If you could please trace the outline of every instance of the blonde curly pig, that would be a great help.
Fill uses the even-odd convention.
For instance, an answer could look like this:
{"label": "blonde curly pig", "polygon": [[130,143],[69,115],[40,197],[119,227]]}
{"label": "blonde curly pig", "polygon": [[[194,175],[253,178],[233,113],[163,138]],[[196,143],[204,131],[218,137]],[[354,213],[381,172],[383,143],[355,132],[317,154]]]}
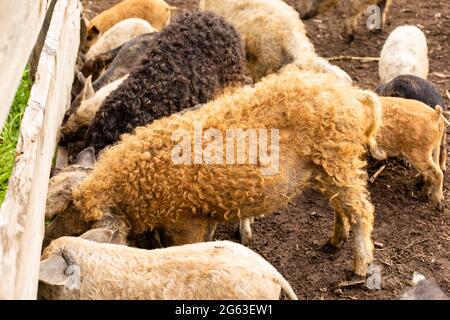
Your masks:
{"label": "blonde curly pig", "polygon": [[[47,206],[47,218],[58,217],[46,229],[46,239],[55,239],[63,235],[74,235],[74,230],[81,234],[92,224],[112,215],[124,220],[131,227],[130,235],[139,234],[160,227],[169,235],[171,245],[205,241],[210,223],[220,223],[269,214],[284,207],[305,188],[312,187],[329,197],[330,205],[348,218],[355,241],[354,246],[355,255],[353,269],[357,275],[365,275],[368,264],[372,262],[373,246],[371,239],[374,208],[368,199],[366,163],[363,157],[368,143],[373,153],[381,158],[385,156],[377,147],[375,138],[381,125],[381,108],[379,100],[375,94],[357,89],[343,82],[336,82],[334,76],[312,72],[302,72],[295,66],[289,65],[280,74],[270,76],[254,86],[236,89],[233,94],[225,95],[197,109],[158,120],[147,126],[137,128],[134,134],[123,135],[120,142],[102,152],[93,170],[84,181],[71,186],[63,183],[50,184],[50,189],[53,199],[48,199],[48,203],[58,203],[57,207]],[[172,135],[179,130],[192,135],[196,124],[200,124],[204,130],[213,129],[224,134],[229,128],[251,129],[279,129],[279,169],[271,175],[262,174],[263,163],[234,165],[218,164],[175,164],[172,157],[174,149],[179,143]],[[329,244],[338,248],[347,236],[340,221],[336,222]],[[209,144],[203,140],[203,149]],[[65,185],[60,191],[59,184]]]}

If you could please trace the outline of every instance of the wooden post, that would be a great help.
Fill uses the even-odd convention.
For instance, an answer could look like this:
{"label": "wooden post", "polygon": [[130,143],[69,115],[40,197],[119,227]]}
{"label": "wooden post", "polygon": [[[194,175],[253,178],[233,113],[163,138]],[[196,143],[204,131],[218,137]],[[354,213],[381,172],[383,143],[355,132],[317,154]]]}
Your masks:
{"label": "wooden post", "polygon": [[54,8],[56,4],[56,0],[49,0],[48,9],[45,16],[42,27],[39,34],[35,45],[32,51],[28,62],[30,70],[30,79],[34,82],[40,57],[45,41],[46,35],[47,35],[51,20],[53,13]]}
{"label": "wooden post", "polygon": [[70,93],[74,75],[73,71],[77,56],[80,39],[80,18],[81,6],[78,0],[58,0],[53,15],[36,74],[36,80],[32,88],[29,101],[22,121],[17,151],[16,163],[10,179],[7,194],[0,211],[0,299],[36,299],[40,257],[44,228],[45,205],[48,188],[48,181],[58,133],[64,113],[70,102]]}
{"label": "wooden post", "polygon": [[0,82],[0,131],[8,115],[14,97],[20,82],[22,75],[31,52],[35,44],[43,23],[44,18],[49,4],[49,0],[22,0],[18,1],[4,0],[0,0]]}

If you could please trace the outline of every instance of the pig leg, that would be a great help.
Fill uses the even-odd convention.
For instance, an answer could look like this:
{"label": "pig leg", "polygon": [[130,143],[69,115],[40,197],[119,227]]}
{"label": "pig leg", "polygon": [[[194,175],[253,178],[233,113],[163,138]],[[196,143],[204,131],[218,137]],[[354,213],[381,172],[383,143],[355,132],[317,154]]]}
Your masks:
{"label": "pig leg", "polygon": [[354,36],[360,16],[364,13],[364,10],[368,7],[366,6],[376,4],[380,7],[381,21],[381,30],[383,29],[385,24],[388,10],[392,0],[383,0],[379,1],[369,0],[361,0],[357,1],[353,1],[351,8],[351,14],[349,18],[347,18],[345,28],[348,43],[354,40]]}
{"label": "pig leg", "polygon": [[382,0],[382,1],[378,3],[378,5],[380,8],[382,17],[381,24],[381,30],[383,30],[385,26],[389,9],[392,3],[392,0]]}
{"label": "pig leg", "polygon": [[345,242],[349,238],[350,226],[348,218],[342,210],[341,208],[334,210],[334,227],[332,235],[328,241],[323,248],[324,251],[328,253],[335,253]]}
{"label": "pig leg", "polygon": [[[368,266],[373,260],[373,243],[371,239],[371,234],[373,229],[374,211],[374,206],[367,200],[368,194],[366,187],[366,181],[363,175],[359,174],[351,174],[349,171],[347,178],[350,182],[345,186],[337,187],[331,178],[326,176],[317,179],[319,183],[316,187],[329,198],[331,207],[336,211],[335,224],[333,235],[328,244],[337,248],[347,236],[347,229],[352,230],[354,241],[354,254],[353,271],[358,276],[365,276],[367,272]],[[349,227],[345,226],[347,221]]]}
{"label": "pig leg", "polygon": [[252,234],[251,225],[254,221],[254,220],[255,219],[253,217],[242,219],[240,220],[239,229],[240,239],[242,244],[246,245],[250,244],[250,243],[252,239]]}
{"label": "pig leg", "polygon": [[213,241],[213,239],[217,226],[217,222],[211,222],[208,226],[207,234],[205,240],[206,241]]}
{"label": "pig leg", "polygon": [[359,18],[362,13],[362,8],[363,6],[361,2],[355,1],[357,2],[352,2],[351,10],[351,14],[349,18],[346,19],[345,26],[345,31],[347,39],[347,42],[351,42],[354,40],[355,36],[354,36],[356,31],[357,25]]}
{"label": "pig leg", "polygon": [[434,205],[437,210],[441,212],[444,210],[443,200],[443,173],[438,164],[435,163],[433,158],[431,157],[425,161],[416,164],[419,171],[422,172],[426,182],[426,190],[428,197],[432,200]]}
{"label": "pig leg", "polygon": [[[371,239],[371,234],[373,229],[374,211],[374,207],[367,199],[367,191],[356,183],[355,186],[343,187],[338,194],[331,199],[331,205],[339,212],[341,207],[344,216],[348,217],[349,224],[354,237],[354,254],[353,271],[358,276],[365,276],[369,265],[373,260],[373,243]],[[342,235],[344,232],[335,227]],[[337,241],[340,241],[339,237],[337,237]]]}
{"label": "pig leg", "polygon": [[442,171],[445,172],[446,172],[446,166],[448,153],[447,155],[447,136],[445,132],[443,135],[443,137],[440,146],[440,156],[439,163]]}
{"label": "pig leg", "polygon": [[307,1],[304,1],[303,5],[309,8],[305,11],[307,12],[302,12],[301,20],[302,19],[309,19],[314,17],[322,13],[327,11],[331,8],[335,6],[341,0],[311,0]]}
{"label": "pig leg", "polygon": [[359,194],[358,191],[349,189],[343,192],[337,201],[342,201],[341,205],[349,217],[349,219],[354,240],[354,254],[353,271],[358,276],[365,276],[369,265],[373,260],[373,243],[371,239],[371,234],[373,229],[374,211],[373,205],[368,201],[365,195]]}

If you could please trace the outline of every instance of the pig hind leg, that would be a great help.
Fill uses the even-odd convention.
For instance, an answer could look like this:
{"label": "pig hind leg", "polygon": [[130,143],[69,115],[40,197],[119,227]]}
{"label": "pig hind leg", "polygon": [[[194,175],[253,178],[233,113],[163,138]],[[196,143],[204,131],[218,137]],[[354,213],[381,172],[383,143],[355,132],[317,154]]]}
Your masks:
{"label": "pig hind leg", "polygon": [[444,207],[443,202],[443,173],[439,165],[439,162],[435,162],[437,157],[439,160],[439,152],[434,151],[433,155],[422,161],[415,161],[415,165],[422,174],[424,178],[425,182],[425,190],[428,196],[433,202],[435,206],[438,211],[443,211]]}

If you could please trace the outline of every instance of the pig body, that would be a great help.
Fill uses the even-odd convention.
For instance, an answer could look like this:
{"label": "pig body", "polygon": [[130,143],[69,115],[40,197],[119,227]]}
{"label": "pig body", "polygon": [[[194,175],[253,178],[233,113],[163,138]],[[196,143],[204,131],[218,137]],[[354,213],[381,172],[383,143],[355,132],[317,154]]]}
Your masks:
{"label": "pig body", "polygon": [[183,299],[197,299],[206,300],[225,299],[229,300],[244,299],[272,300],[279,299],[281,290],[285,290],[291,299],[298,299],[289,284],[273,266],[259,255],[244,246],[227,241],[202,243],[162,249],[150,250],[139,249],[118,245],[100,243],[78,238],[64,237],[52,242],[43,253],[40,274],[39,296],[46,299],[151,299],[160,300]]}
{"label": "pig body", "polygon": [[379,63],[379,75],[382,83],[387,83],[399,76],[407,74],[414,75],[423,79],[427,79],[429,70],[429,66],[427,40],[423,32],[418,28],[414,26],[402,26],[397,28],[390,34],[383,47]]}
{"label": "pig body", "polygon": [[98,55],[107,52],[116,48],[120,46],[130,40],[140,35],[147,33],[151,33],[156,31],[151,25],[150,23],[142,19],[135,18],[131,18],[122,21],[113,26],[112,28],[105,32],[93,46],[89,50],[86,55],[86,59],[92,59]]}

